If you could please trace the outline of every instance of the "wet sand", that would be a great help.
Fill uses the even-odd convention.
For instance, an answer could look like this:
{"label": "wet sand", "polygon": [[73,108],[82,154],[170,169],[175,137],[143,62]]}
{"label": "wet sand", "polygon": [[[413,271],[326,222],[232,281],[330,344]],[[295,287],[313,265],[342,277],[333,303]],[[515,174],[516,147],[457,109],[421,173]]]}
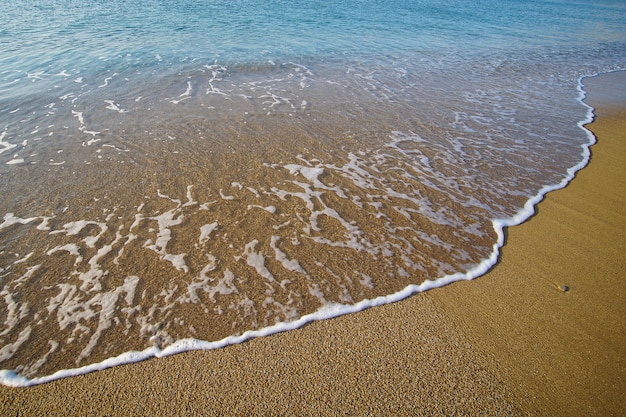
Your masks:
{"label": "wet sand", "polygon": [[626,86],[624,72],[586,81],[590,104],[597,108],[598,119],[590,127],[600,140],[592,149],[592,161],[567,188],[549,194],[539,206],[537,215],[522,225],[510,229],[499,264],[484,277],[416,295],[402,302],[327,321],[314,323],[298,330],[255,340],[216,351],[194,352],[120,367],[24,389],[0,388],[0,415],[508,415],[622,415],[626,413],[626,296],[624,289],[626,241],[626,100],[615,96],[616,86]]}

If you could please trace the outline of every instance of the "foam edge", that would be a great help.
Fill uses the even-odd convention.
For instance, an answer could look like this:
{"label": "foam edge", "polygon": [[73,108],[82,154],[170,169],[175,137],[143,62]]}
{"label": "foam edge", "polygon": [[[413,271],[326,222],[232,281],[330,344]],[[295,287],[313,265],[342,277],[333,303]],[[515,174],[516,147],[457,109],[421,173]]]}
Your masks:
{"label": "foam edge", "polygon": [[[364,300],[352,305],[331,303],[325,305],[315,312],[304,316],[295,321],[278,323],[272,326],[211,342],[195,339],[182,339],[163,349],[153,347],[140,351],[126,352],[116,357],[109,358],[101,362],[77,368],[60,370],[51,375],[29,379],[10,370],[0,370],[0,384],[11,387],[27,387],[46,383],[56,380],[85,374],[117,366],[138,362],[155,357],[160,358],[194,350],[211,350],[245,342],[252,339],[297,329],[311,322],[333,318],[362,311],[369,308],[400,301],[418,293],[441,287],[461,280],[472,280],[485,274],[495,266],[500,256],[501,250],[505,243],[505,228],[521,224],[534,215],[536,205],[543,200],[547,193],[566,187],[579,171],[589,163],[591,153],[590,148],[597,140],[594,134],[584,126],[594,121],[594,108],[584,102],[587,95],[584,90],[583,79],[598,76],[605,72],[580,77],[577,82],[578,100],[587,110],[586,118],[576,124],[585,132],[589,141],[581,146],[582,161],[567,170],[567,175],[557,184],[545,186],[533,197],[513,216],[507,219],[496,219],[491,222],[497,235],[497,240],[489,257],[467,272],[447,275],[434,280],[427,280],[418,285],[412,284],[393,294]],[[622,71],[626,69],[617,69],[606,73]]]}

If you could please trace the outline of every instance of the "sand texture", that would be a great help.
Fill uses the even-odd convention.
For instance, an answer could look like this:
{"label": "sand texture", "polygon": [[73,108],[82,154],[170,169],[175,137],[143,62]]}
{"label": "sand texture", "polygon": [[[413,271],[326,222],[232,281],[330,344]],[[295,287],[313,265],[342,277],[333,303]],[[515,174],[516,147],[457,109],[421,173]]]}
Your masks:
{"label": "sand texture", "polygon": [[596,108],[597,120],[587,127],[598,137],[598,144],[592,147],[592,161],[565,189],[551,193],[538,205],[537,215],[522,225],[510,229],[500,262],[488,275],[472,282],[459,283],[429,294],[468,336],[475,349],[483,355],[494,358],[507,386],[516,394],[518,403],[530,415],[580,415],[615,416],[626,415],[626,247],[626,112],[623,106],[626,101],[626,72],[620,72],[586,80],[587,102]]}
{"label": "sand texture", "polygon": [[597,120],[590,127],[600,141],[592,149],[592,161],[567,188],[551,193],[538,206],[538,214],[523,224],[510,229],[499,263],[486,275],[474,281],[458,283],[415,296],[401,302],[326,321],[313,323],[303,328],[214,351],[194,352],[119,367],[29,388],[0,388],[0,415],[449,415],[488,415],[613,416],[626,415],[626,235],[626,101],[623,90],[626,80],[623,72],[586,81],[590,104],[597,108]]}

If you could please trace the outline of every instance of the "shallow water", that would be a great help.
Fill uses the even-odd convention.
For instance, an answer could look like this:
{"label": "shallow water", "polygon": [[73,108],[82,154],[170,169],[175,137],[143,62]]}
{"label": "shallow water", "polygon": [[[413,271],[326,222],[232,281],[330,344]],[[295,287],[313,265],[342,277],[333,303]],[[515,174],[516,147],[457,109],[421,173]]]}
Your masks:
{"label": "shallow water", "polygon": [[[472,276],[492,264],[500,240],[496,219],[521,219],[533,212],[526,203],[572,175],[572,168],[584,165],[590,137],[579,125],[589,114],[579,99],[579,78],[624,67],[625,38],[622,28],[626,10],[619,2],[511,2],[505,11],[490,2],[360,2],[358,7],[340,2],[240,2],[198,1],[164,5],[159,2],[54,2],[47,7],[19,1],[11,3],[1,18],[0,85],[0,246],[0,367],[38,382],[82,371],[196,347],[217,347],[307,321],[358,309],[370,300],[391,301],[416,289]],[[4,371],[2,382],[9,384],[30,383]]]}

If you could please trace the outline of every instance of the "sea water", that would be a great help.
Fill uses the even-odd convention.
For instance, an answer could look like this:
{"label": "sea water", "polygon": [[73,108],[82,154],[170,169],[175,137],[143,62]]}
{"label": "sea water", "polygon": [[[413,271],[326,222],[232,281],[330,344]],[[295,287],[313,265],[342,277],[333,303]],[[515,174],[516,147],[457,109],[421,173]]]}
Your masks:
{"label": "sea water", "polygon": [[581,127],[592,115],[582,101],[581,77],[622,68],[626,65],[626,7],[622,1],[512,0],[508,1],[372,0],[348,1],[110,1],[15,1],[3,3],[0,18],[0,349],[0,383],[25,386],[142,359],[193,349],[215,348],[403,298],[411,294],[484,273],[495,263],[503,240],[502,228],[523,221],[546,192],[564,186],[587,161],[593,136]]}

